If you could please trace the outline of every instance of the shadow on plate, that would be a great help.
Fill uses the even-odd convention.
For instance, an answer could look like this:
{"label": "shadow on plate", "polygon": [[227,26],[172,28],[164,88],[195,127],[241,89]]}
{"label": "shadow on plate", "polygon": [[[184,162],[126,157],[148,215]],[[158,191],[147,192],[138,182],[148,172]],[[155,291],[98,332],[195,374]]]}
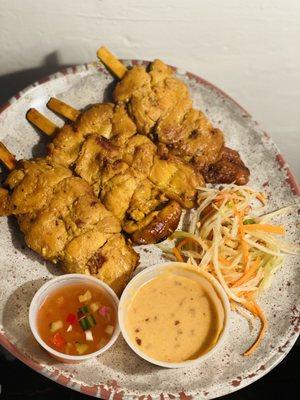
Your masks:
{"label": "shadow on plate", "polygon": [[18,92],[34,82],[41,79],[62,69],[69,67],[71,65],[64,65],[60,64],[59,59],[58,53],[59,52],[55,51],[48,54],[44,59],[41,66],[21,71],[15,72],[0,76],[0,85],[1,89],[0,96],[0,104],[1,104],[8,100]]}

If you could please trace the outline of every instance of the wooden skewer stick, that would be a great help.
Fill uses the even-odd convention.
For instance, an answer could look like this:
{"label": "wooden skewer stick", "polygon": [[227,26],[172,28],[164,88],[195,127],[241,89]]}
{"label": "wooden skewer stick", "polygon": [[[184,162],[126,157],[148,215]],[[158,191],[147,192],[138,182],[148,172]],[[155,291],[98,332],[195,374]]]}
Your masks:
{"label": "wooden skewer stick", "polygon": [[46,134],[50,136],[54,134],[58,129],[59,131],[59,127],[34,108],[30,108],[26,115],[27,120]]}
{"label": "wooden skewer stick", "polygon": [[66,118],[71,121],[76,121],[76,120],[80,114],[80,112],[69,105],[60,100],[53,97],[51,97],[47,104],[47,107],[54,112]]}
{"label": "wooden skewer stick", "polygon": [[[2,162],[10,171],[14,169],[16,166],[16,161],[15,157],[6,147],[1,141],[0,143],[0,162]],[[0,216],[5,216],[11,214],[10,204],[9,197],[10,197],[9,192],[7,189],[0,187]]]}
{"label": "wooden skewer stick", "polygon": [[101,62],[116,76],[121,80],[127,71],[127,68],[111,53],[110,52],[106,47],[103,46],[98,49],[97,54],[98,57]]}
{"label": "wooden skewer stick", "polygon": [[1,141],[0,143],[0,160],[9,170],[13,170],[14,169],[16,165],[16,161],[15,156],[11,153],[9,151],[4,145]]}

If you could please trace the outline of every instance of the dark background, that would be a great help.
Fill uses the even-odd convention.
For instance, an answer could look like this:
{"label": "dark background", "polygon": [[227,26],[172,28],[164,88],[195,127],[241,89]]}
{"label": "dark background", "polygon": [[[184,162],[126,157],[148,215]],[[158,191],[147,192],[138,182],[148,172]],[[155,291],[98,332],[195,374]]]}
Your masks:
{"label": "dark background", "polygon": [[[56,399],[72,400],[75,399],[89,399],[89,397],[62,386],[48,379],[34,371],[12,356],[0,347],[0,378],[1,390],[0,399],[26,399],[39,399],[43,400]],[[300,374],[300,346],[296,345],[281,363],[265,376],[256,382],[241,390],[218,399],[222,400],[277,400],[299,398],[299,392],[296,396],[299,388]]]}

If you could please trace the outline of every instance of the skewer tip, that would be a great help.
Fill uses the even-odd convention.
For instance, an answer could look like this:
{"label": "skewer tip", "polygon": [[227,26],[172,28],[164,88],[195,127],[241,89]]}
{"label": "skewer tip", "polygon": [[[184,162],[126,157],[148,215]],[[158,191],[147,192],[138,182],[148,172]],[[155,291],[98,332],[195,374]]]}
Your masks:
{"label": "skewer tip", "polygon": [[12,154],[1,141],[0,144],[0,160],[9,170],[13,170],[15,168],[16,164],[16,160],[15,155]]}
{"label": "skewer tip", "polygon": [[30,108],[27,112],[26,115],[26,119],[36,127],[40,129],[41,131],[49,136],[53,135],[59,128],[59,127],[55,125],[55,124],[34,108]]}
{"label": "skewer tip", "polygon": [[124,64],[123,64],[104,46],[103,46],[99,48],[97,52],[97,56],[102,63],[114,74],[117,78],[122,79],[127,71],[127,69]]}

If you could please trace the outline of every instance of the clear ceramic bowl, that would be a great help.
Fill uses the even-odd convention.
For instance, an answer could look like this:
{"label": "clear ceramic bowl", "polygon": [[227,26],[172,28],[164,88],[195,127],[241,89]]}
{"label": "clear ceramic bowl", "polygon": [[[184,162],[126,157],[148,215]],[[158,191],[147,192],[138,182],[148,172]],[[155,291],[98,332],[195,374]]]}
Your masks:
{"label": "clear ceramic bowl", "polygon": [[[168,262],[170,263],[159,264],[145,269],[138,274],[132,279],[123,292],[120,300],[118,316],[120,328],[123,336],[125,340],[132,350],[142,358],[151,363],[168,368],[173,368],[190,367],[198,364],[204,361],[219,349],[224,343],[228,329],[228,324],[230,313],[230,305],[226,294],[224,290],[217,280],[209,274],[195,269],[190,269],[192,266],[187,267],[187,263],[175,262]],[[197,275],[208,280],[215,290],[222,303],[224,312],[224,324],[223,329],[216,344],[208,351],[197,358],[178,363],[174,363],[159,361],[147,355],[139,349],[136,344],[130,337],[126,328],[126,314],[132,298],[141,286],[145,284],[165,271],[169,271],[176,274],[176,273],[197,280]]]}
{"label": "clear ceramic bowl", "polygon": [[92,284],[98,287],[110,297],[115,307],[116,315],[118,312],[119,299],[113,290],[105,283],[91,276],[79,274],[66,274],[50,280],[43,285],[35,294],[31,302],[29,313],[29,322],[32,333],[39,344],[52,356],[62,362],[69,363],[78,363],[97,356],[103,353],[111,347],[117,339],[120,333],[119,325],[117,320],[114,332],[109,342],[104,347],[93,353],[82,355],[68,355],[55,350],[46,344],[40,336],[37,327],[37,314],[42,304],[48,295],[59,288],[64,287],[68,287],[68,285],[82,283]]}

